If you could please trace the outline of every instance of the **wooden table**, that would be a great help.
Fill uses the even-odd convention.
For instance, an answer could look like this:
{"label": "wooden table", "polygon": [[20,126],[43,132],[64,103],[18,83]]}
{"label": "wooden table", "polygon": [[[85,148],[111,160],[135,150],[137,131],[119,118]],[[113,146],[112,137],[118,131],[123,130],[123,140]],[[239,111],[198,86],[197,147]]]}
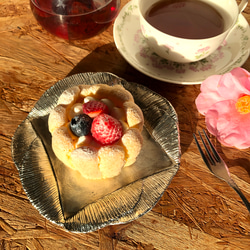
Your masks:
{"label": "wooden table", "polygon": [[[192,134],[205,127],[204,117],[198,113],[194,101],[199,93],[200,85],[180,85],[162,82],[143,75],[128,64],[119,53],[114,43],[112,32],[112,27],[100,35],[87,41],[76,42],[72,44],[54,37],[41,28],[33,17],[29,7],[29,0],[0,0],[0,149],[0,249],[129,249],[143,249],[147,250],[160,249],[250,249],[250,215],[235,191],[224,182],[213,176],[204,165],[194,142]],[[26,195],[21,184],[18,172],[13,162],[10,149],[12,137],[17,127],[26,117],[37,101],[44,92],[59,80],[75,72],[102,72],[108,71],[128,80],[142,84],[157,92],[168,99],[175,108],[179,118],[180,137],[182,154],[180,169],[158,203],[151,211],[140,218],[127,224],[111,226],[87,234],[68,232],[44,218],[32,205]],[[250,201],[250,150],[239,150],[222,146],[214,139],[216,146],[229,167],[231,175]],[[244,15],[250,23],[250,5],[244,10]],[[242,67],[250,71],[250,58]],[[121,0],[123,5],[129,0]]]}

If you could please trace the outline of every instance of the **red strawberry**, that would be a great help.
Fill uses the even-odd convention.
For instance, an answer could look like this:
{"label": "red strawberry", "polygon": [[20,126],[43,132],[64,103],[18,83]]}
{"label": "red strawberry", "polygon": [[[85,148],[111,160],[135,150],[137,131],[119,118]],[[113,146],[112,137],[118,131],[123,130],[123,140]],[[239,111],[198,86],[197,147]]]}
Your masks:
{"label": "red strawberry", "polygon": [[111,116],[107,114],[101,114],[94,118],[91,129],[92,136],[99,142],[104,145],[111,144],[115,142],[121,138],[123,134],[123,131],[121,123],[118,120]]}
{"label": "red strawberry", "polygon": [[86,103],[83,104],[83,112],[88,115],[92,118],[93,118],[99,115],[100,114],[104,113],[108,113],[108,106],[104,103],[100,101],[97,101],[93,100],[95,101],[90,101]]}

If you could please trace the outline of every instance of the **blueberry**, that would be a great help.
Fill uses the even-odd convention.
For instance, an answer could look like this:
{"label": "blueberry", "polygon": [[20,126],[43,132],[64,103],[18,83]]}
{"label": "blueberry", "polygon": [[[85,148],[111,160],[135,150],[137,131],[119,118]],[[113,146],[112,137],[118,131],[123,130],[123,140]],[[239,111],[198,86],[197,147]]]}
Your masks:
{"label": "blueberry", "polygon": [[81,136],[85,136],[89,134],[91,129],[92,122],[92,118],[85,114],[81,114],[79,115],[78,115],[73,118],[72,119],[70,123],[70,127],[73,134],[79,137]]}

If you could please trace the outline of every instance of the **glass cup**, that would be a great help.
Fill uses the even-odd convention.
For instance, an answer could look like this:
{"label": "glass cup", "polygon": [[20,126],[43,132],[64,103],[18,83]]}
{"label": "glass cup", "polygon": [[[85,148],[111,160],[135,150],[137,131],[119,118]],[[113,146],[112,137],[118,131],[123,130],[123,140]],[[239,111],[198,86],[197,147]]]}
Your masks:
{"label": "glass cup", "polygon": [[34,16],[40,25],[52,34],[58,37],[68,40],[79,40],[86,39],[90,38],[99,34],[108,28],[115,18],[117,16],[120,5],[120,0],[30,0],[30,5]]}

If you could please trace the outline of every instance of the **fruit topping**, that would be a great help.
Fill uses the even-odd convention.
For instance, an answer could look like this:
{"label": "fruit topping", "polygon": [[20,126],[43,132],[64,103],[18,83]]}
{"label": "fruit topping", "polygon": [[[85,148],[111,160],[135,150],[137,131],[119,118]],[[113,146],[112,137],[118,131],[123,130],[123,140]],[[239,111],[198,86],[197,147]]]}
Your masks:
{"label": "fruit topping", "polygon": [[99,142],[104,145],[111,144],[117,141],[122,137],[123,133],[123,129],[121,124],[118,120],[111,116],[107,114],[101,114],[94,118],[94,119],[92,123],[91,132],[93,137]]}
{"label": "fruit topping", "polygon": [[70,123],[70,128],[73,134],[79,137],[82,136],[88,135],[90,133],[91,129],[92,120],[88,115],[84,114],[79,114],[81,115],[78,115],[73,118],[72,119]]}
{"label": "fruit topping", "polygon": [[83,112],[92,118],[93,118],[103,113],[108,113],[109,111],[108,106],[104,103],[100,101],[94,101],[94,100],[83,104]]}

